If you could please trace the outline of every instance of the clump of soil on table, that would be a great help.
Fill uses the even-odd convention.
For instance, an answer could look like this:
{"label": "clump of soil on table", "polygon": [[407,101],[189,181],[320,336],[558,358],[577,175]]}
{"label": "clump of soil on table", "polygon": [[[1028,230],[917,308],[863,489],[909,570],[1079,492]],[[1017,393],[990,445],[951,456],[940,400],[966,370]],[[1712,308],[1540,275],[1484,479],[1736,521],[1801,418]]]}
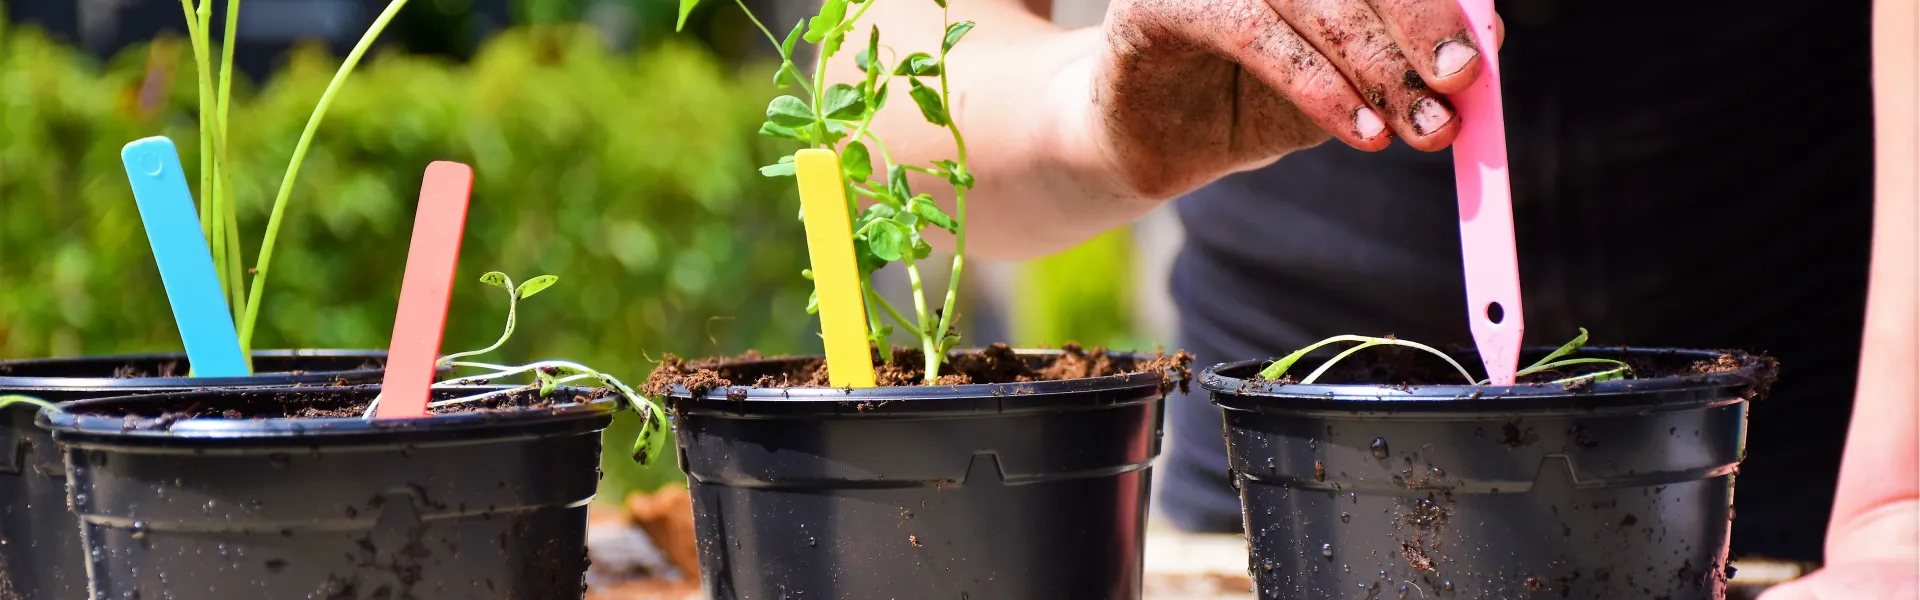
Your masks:
{"label": "clump of soil on table", "polygon": [[[366,390],[343,387],[336,390],[305,388],[297,392],[262,390],[237,391],[216,397],[198,398],[160,406],[151,403],[107,404],[86,409],[85,414],[101,416],[122,416],[128,419],[130,429],[164,429],[183,419],[198,419],[355,418],[362,418],[375,394]],[[552,408],[572,404],[583,404],[614,397],[615,391],[596,388],[584,390],[558,390],[542,397],[535,389],[524,389],[479,400],[429,409],[431,414],[448,414]],[[447,400],[482,393],[472,390],[450,391],[435,390],[433,401]]]}
{"label": "clump of soil on table", "polygon": [[[1407,387],[1429,385],[1470,385],[1456,368],[1431,353],[1401,346],[1374,346],[1345,358],[1316,380],[1315,384],[1369,384]],[[1770,382],[1778,364],[1773,358],[1732,351],[1702,361],[1695,355],[1672,353],[1636,355],[1623,359],[1631,369],[1627,377],[1635,379],[1696,378],[1751,370],[1758,382]],[[1603,364],[1582,364],[1565,368],[1534,373],[1520,378],[1520,385],[1545,385],[1557,380],[1609,370],[1614,366]],[[1318,368],[1338,350],[1313,353],[1299,361],[1278,382],[1291,383]],[[1471,351],[1453,350],[1450,354],[1471,372],[1478,373],[1481,362]],[[1603,347],[1589,346],[1590,352],[1578,352],[1560,359],[1585,357],[1618,359],[1621,355]],[[1542,353],[1530,352],[1522,356],[1519,365],[1523,368],[1542,357]],[[1591,384],[1580,384],[1568,388],[1584,387]]]}
{"label": "clump of soil on table", "polygon": [[[954,354],[941,369],[942,373],[934,385],[1003,384],[1084,379],[1132,374],[1172,372],[1183,391],[1191,375],[1192,354],[1182,351],[1169,354],[1160,351],[1144,361],[1127,354],[1111,353],[1104,348],[1088,350],[1070,342],[1058,354],[1045,356],[1022,356],[1005,344],[995,344],[979,351]],[[651,395],[668,395],[677,385],[699,395],[716,388],[748,384],[760,388],[827,387],[831,385],[824,357],[785,361],[764,359],[755,352],[739,358],[712,358],[690,361],[668,354],[650,375],[642,390]],[[872,360],[878,386],[924,386],[925,365],[922,352],[917,348],[895,347],[888,361],[875,352]]]}

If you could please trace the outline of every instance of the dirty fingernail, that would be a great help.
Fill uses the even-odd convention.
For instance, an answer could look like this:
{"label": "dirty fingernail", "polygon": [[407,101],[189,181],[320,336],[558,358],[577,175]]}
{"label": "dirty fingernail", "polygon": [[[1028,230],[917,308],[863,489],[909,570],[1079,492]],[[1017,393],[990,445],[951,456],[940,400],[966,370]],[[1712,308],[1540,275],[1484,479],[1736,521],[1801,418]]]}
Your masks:
{"label": "dirty fingernail", "polygon": [[1385,128],[1384,120],[1373,109],[1362,107],[1355,111],[1353,119],[1356,130],[1361,139],[1370,140],[1378,136]]}
{"label": "dirty fingernail", "polygon": [[1451,121],[1454,115],[1438,101],[1432,98],[1422,98],[1413,105],[1413,123],[1417,134],[1425,135],[1437,131]]}
{"label": "dirty fingernail", "polygon": [[1442,43],[1435,51],[1435,69],[1438,76],[1444,78],[1460,72],[1479,55],[1478,51],[1466,43],[1456,40],[1449,40]]}

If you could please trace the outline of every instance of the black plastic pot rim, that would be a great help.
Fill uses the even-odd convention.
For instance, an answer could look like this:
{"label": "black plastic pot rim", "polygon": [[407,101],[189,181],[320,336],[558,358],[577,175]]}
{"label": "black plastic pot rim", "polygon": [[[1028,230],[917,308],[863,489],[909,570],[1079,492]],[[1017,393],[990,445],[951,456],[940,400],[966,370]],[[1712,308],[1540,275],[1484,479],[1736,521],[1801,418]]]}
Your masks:
{"label": "black plastic pot rim", "polygon": [[[331,382],[354,370],[339,371],[288,373],[258,373],[245,377],[196,378],[190,377],[141,377],[135,378],[15,376],[0,375],[0,387],[29,394],[35,389],[66,391],[99,389],[97,390],[136,392],[143,390],[258,387],[294,384]],[[349,358],[353,357],[384,358],[387,352],[374,350],[304,350],[262,350],[251,353],[255,359],[266,358],[284,359],[303,358]],[[186,360],[184,353],[158,353],[154,354],[139,354],[26,359],[5,362],[16,367],[30,367],[43,364],[80,360],[95,361],[128,361],[166,359]]]}
{"label": "black plastic pot rim", "polygon": [[[176,441],[199,445],[222,442],[308,445],[324,438],[328,443],[389,442],[397,435],[448,438],[471,437],[476,430],[536,428],[544,435],[550,427],[587,430],[586,422],[614,413],[621,401],[614,395],[587,403],[571,403],[539,408],[491,409],[432,415],[413,419],[370,419],[355,417],[297,418],[191,418],[172,420],[127,415],[115,416],[84,414],[89,409],[132,404],[166,403],[191,406],[196,400],[235,395],[378,394],[380,385],[352,386],[261,388],[189,391],[82,400],[63,404],[61,410],[41,410],[36,420],[39,425],[54,432],[55,438],[63,442],[143,443]],[[448,399],[495,391],[527,388],[523,386],[452,386],[433,389],[435,399]],[[590,393],[586,388],[563,386],[554,393]]]}
{"label": "black plastic pot rim", "polygon": [[[1288,384],[1258,379],[1257,373],[1274,359],[1254,360],[1217,364],[1202,371],[1201,386],[1212,393],[1213,402],[1228,410],[1315,409],[1342,411],[1477,410],[1550,409],[1610,407],[1634,409],[1645,404],[1672,405],[1690,398],[1705,403],[1735,400],[1771,380],[1764,361],[1741,352],[1654,348],[1610,347],[1581,350],[1582,357],[1661,356],[1709,361],[1728,354],[1742,361],[1741,368],[1719,373],[1640,379],[1621,379],[1574,386],[1546,383],[1505,386],[1477,385]],[[1478,357],[1470,352],[1454,353],[1463,364]],[[1549,353],[1553,348],[1526,348],[1529,353]],[[1649,402],[1634,402],[1634,398],[1646,398]]]}
{"label": "black plastic pot rim", "polygon": [[[1072,380],[942,386],[881,386],[870,388],[720,386],[696,395],[682,385],[675,384],[667,395],[675,403],[675,412],[724,413],[739,417],[744,403],[758,404],[757,410],[766,410],[777,404],[781,414],[867,415],[876,418],[898,417],[907,412],[916,417],[939,413],[974,414],[986,413],[1001,414],[1031,410],[1054,412],[1076,408],[1089,409],[1151,401],[1159,396],[1140,397],[1139,390],[1170,386],[1179,383],[1176,375],[1170,371],[1158,373],[1141,372]],[[819,359],[819,354],[722,362],[718,364],[737,367]],[[1021,357],[1060,355],[1062,350],[1015,349]],[[1155,358],[1153,354],[1112,352],[1108,354],[1131,357],[1142,362]],[[956,355],[979,350],[954,350]]]}

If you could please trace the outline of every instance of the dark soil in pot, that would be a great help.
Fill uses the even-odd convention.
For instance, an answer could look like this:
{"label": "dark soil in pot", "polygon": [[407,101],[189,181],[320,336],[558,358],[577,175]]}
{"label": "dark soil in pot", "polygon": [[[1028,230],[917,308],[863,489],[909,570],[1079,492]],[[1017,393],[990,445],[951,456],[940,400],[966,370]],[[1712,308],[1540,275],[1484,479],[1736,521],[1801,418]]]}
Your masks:
{"label": "dark soil in pot", "polygon": [[[1583,350],[1579,356],[1622,360],[1634,366],[1635,379],[1558,385],[1549,381],[1579,373],[1544,374],[1510,387],[1470,386],[1444,361],[1395,348],[1352,356],[1313,385],[1259,380],[1256,375],[1267,361],[1236,362],[1207,369],[1202,383],[1224,410],[1231,479],[1240,490],[1256,590],[1262,599],[1327,598],[1523,598],[1715,600],[1724,597],[1734,478],[1744,453],[1748,404],[1773,382],[1774,361],[1735,353],[1617,348]],[[1309,357],[1293,369],[1314,369],[1324,358]],[[1469,351],[1454,354],[1463,365],[1479,362]],[[1523,358],[1523,364],[1550,350],[1542,348]]]}
{"label": "dark soil in pot", "polygon": [[[617,404],[605,390],[561,388],[545,398],[529,390],[433,411],[426,419],[374,421],[360,418],[379,386],[200,391],[79,401],[39,416],[65,450],[95,598],[425,598],[580,599],[584,587],[586,511],[598,484],[600,436]],[[513,388],[474,387],[434,391],[436,401]]]}
{"label": "dark soil in pot", "polygon": [[[669,359],[649,382],[649,391],[668,396],[693,506],[703,586],[713,600],[757,598],[960,598],[1022,600],[1138,600],[1152,460],[1158,455],[1163,401],[1175,386],[1186,384],[1188,356],[1117,354],[1071,348],[1059,351],[1018,351],[997,347],[953,354],[957,376],[935,386],[920,385],[918,373],[881,377],[895,384],[859,390],[802,385],[820,380],[818,357],[684,363]],[[917,371],[917,361],[896,359],[894,369]]]}
{"label": "dark soil in pot", "polygon": [[[84,552],[77,523],[68,507],[66,475],[62,455],[49,433],[33,424],[37,408],[24,403],[0,410],[0,600],[64,600],[86,597]],[[22,394],[56,402],[115,396],[217,387],[254,387],[378,382],[386,353],[377,351],[298,350],[254,352],[256,376],[241,378],[188,378],[189,365],[183,354],[158,354],[0,361],[0,395]]]}

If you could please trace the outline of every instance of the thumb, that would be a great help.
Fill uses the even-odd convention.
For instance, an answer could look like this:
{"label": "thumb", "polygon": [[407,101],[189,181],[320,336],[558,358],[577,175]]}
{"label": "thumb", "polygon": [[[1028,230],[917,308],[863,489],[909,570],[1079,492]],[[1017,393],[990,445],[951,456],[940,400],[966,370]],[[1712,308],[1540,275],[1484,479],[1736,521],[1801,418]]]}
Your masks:
{"label": "thumb", "polygon": [[1504,21],[1496,11],[1495,15],[1496,21],[1496,51],[1502,48],[1504,44],[1504,33],[1505,35]]}

